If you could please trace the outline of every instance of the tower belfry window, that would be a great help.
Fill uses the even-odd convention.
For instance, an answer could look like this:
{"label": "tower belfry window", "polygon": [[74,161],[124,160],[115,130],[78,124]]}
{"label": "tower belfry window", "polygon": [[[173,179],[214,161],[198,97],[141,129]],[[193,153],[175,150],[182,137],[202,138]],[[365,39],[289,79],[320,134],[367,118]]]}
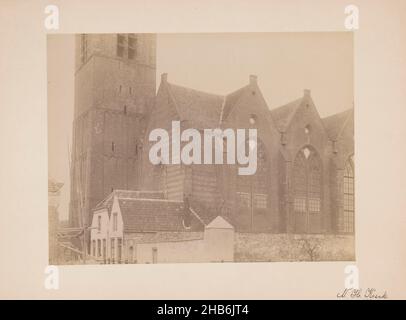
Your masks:
{"label": "tower belfry window", "polygon": [[125,42],[125,35],[121,34],[118,34],[117,37],[117,56],[122,57],[124,56]]}
{"label": "tower belfry window", "polygon": [[132,60],[136,59],[137,55],[137,48],[138,40],[136,34],[132,33],[128,34],[118,34],[117,37],[117,56],[123,58],[129,58],[127,59]]}
{"label": "tower belfry window", "polygon": [[135,34],[129,34],[128,37],[128,59],[135,59],[137,55],[137,39]]}
{"label": "tower belfry window", "polygon": [[81,61],[82,63],[86,62],[87,58],[87,36],[86,34],[82,34],[80,40],[81,38],[81,46],[80,44],[81,52]]}

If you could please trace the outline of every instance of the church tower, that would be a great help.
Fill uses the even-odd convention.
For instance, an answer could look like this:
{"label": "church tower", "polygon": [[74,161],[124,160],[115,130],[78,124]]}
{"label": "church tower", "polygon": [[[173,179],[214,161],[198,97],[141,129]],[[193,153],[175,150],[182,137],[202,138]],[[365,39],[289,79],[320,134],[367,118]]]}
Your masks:
{"label": "church tower", "polygon": [[71,154],[71,185],[70,224],[74,227],[91,224],[91,209],[115,189],[138,189],[140,180],[142,143],[148,112],[154,103],[156,88],[156,34],[84,34],[76,36],[75,89],[73,132],[73,140]]}

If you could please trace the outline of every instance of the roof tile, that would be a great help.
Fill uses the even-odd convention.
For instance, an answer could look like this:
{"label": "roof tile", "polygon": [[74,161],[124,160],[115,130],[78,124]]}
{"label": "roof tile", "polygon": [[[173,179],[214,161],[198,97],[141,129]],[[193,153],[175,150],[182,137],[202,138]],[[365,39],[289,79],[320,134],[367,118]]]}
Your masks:
{"label": "roof tile", "polygon": [[[187,231],[183,223],[185,214],[183,202],[158,199],[129,199],[119,199],[119,203],[124,225],[124,230],[128,232],[144,232],[167,231]],[[194,220],[192,215],[192,226],[201,226],[199,221]]]}
{"label": "roof tile", "polygon": [[212,94],[168,83],[171,92],[176,104],[180,116],[182,120],[189,120],[195,122],[195,127],[212,127],[218,125],[224,98],[220,95]]}
{"label": "roof tile", "polygon": [[290,121],[301,104],[303,100],[303,97],[277,108],[273,109],[270,111],[273,118],[276,126],[279,131],[284,132],[287,128],[290,122]]}

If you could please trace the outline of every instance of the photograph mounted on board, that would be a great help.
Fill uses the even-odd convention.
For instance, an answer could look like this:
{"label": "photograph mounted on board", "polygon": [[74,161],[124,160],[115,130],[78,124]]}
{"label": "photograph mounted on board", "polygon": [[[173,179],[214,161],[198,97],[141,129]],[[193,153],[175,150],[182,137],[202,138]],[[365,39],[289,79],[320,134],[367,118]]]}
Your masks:
{"label": "photograph mounted on board", "polygon": [[354,164],[353,34],[349,32],[302,32],[298,33],[116,34],[51,34],[47,35],[48,121],[49,263],[55,265],[78,264],[128,264],[208,262],[355,261]]}

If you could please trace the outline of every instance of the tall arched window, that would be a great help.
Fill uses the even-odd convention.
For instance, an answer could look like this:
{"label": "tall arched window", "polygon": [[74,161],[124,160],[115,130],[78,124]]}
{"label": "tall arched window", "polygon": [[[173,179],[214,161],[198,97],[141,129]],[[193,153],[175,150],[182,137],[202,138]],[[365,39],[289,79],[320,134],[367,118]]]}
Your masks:
{"label": "tall arched window", "polygon": [[346,162],[344,171],[343,182],[343,211],[339,221],[340,232],[345,233],[354,233],[354,164],[351,156]]}
{"label": "tall arched window", "polygon": [[322,168],[320,159],[317,153],[313,148],[305,147],[297,155],[295,159],[293,173],[294,210],[294,228],[296,233],[318,233],[322,231],[322,219],[321,215],[322,191],[321,185],[322,181]]}
{"label": "tall arched window", "polygon": [[[268,200],[268,189],[270,177],[269,170],[269,164],[266,149],[262,141],[258,140],[257,143],[257,170],[255,174],[246,176],[242,175],[238,175],[237,180],[237,191],[239,198],[240,207],[250,208],[252,203],[255,209],[265,209],[269,207]],[[245,147],[248,148],[248,145]]]}

